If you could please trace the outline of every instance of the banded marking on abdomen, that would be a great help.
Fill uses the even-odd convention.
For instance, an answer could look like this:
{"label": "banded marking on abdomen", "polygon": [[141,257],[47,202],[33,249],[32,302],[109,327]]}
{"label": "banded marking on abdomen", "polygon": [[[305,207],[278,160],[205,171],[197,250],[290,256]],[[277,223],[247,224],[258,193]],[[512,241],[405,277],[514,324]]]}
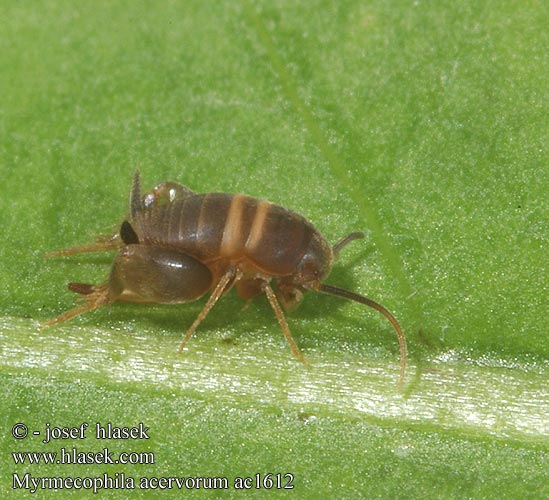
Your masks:
{"label": "banded marking on abdomen", "polygon": [[248,254],[252,255],[260,245],[263,235],[265,222],[272,204],[264,200],[259,200],[253,199],[256,203],[256,208],[254,216],[245,245],[245,249]]}
{"label": "banded marking on abdomen", "polygon": [[246,245],[246,255],[260,267],[266,271],[278,275],[290,274],[294,272],[298,263],[306,252],[315,230],[304,218],[293,212],[282,207],[259,199],[259,203]]}
{"label": "banded marking on abdomen", "polygon": [[233,196],[222,237],[220,248],[220,258],[237,259],[244,256],[246,251],[246,243],[250,234],[260,200],[244,195],[238,194]]}
{"label": "banded marking on abdomen", "polygon": [[234,199],[234,195],[223,193],[211,193],[201,196],[202,199],[196,232],[196,245],[204,259],[219,258],[223,235],[225,230],[229,215],[230,208]]}
{"label": "banded marking on abdomen", "polygon": [[203,261],[214,261],[219,259],[237,261],[246,261],[255,264],[259,270],[275,275],[291,274],[307,250],[315,230],[304,218],[282,207],[266,201],[239,194],[211,193],[192,196],[143,212],[141,222],[148,241],[161,243],[182,251]]}

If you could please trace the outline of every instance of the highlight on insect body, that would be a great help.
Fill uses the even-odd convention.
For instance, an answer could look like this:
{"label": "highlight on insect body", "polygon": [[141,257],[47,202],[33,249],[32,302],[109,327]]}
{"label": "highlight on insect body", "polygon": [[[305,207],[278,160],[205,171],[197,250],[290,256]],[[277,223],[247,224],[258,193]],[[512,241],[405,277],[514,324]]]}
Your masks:
{"label": "highlight on insect body", "polygon": [[117,251],[108,280],[100,285],[69,283],[69,289],[83,296],[79,305],[44,323],[42,327],[59,324],[83,313],[117,301],[170,304],[193,301],[210,292],[203,308],[182,339],[179,350],[183,349],[199,325],[222,295],[234,287],[241,299],[249,300],[265,293],[294,355],[307,365],[306,360],[293,339],[283,311],[290,311],[299,305],[306,291],[313,290],[351,300],[375,309],[388,319],[396,332],[400,347],[400,383],[403,383],[406,361],[406,344],[403,331],[394,316],[383,306],[364,296],[324,283],[341,250],[351,241],[364,237],[363,233],[351,233],[332,246],[305,218],[276,204],[241,194],[216,193],[198,194],[175,182],[162,182],[143,195],[141,191],[140,174],[136,171],[130,194],[129,212],[116,233],[104,236],[91,243],[52,252],[46,256],[67,256],[86,252]]}

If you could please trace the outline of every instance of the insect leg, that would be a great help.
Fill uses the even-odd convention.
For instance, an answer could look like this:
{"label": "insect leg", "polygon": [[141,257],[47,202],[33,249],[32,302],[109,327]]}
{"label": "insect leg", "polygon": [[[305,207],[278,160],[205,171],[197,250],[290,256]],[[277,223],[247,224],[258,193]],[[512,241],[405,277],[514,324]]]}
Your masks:
{"label": "insect leg", "polygon": [[70,256],[81,253],[89,253],[115,250],[119,249],[122,243],[119,232],[113,234],[103,235],[97,237],[96,241],[80,245],[73,247],[49,252],[45,254],[45,258]]}
{"label": "insect leg", "polygon": [[79,305],[65,312],[60,315],[41,324],[40,329],[64,322],[72,318],[85,312],[93,310],[103,306],[114,301],[110,295],[108,285],[98,286],[89,285],[74,283],[72,283],[68,286],[71,290],[84,295],[81,299],[83,302]]}
{"label": "insect leg", "polygon": [[229,285],[239,278],[239,272],[233,269],[229,269],[221,278],[214,289],[203,308],[193,323],[187,331],[179,347],[178,352],[181,353],[198,326],[206,316],[221,296],[226,290]]}
{"label": "insect leg", "polygon": [[309,363],[299,349],[293,338],[283,312],[280,306],[275,294],[269,284],[265,282],[264,289],[271,306],[274,311],[278,321],[289,344],[294,355],[308,367]]}

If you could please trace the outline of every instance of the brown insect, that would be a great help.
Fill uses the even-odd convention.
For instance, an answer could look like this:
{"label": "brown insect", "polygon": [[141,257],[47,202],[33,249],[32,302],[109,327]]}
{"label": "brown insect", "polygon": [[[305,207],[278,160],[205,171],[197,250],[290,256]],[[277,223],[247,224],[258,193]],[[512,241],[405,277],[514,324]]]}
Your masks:
{"label": "brown insect", "polygon": [[[64,256],[88,252],[118,250],[108,281],[102,285],[70,283],[68,289],[83,295],[81,304],[44,323],[45,327],[64,322],[78,315],[116,301],[151,303],[182,303],[195,300],[212,291],[204,307],[186,333],[180,345],[180,352],[219,298],[234,286],[239,297],[248,300],[265,293],[294,355],[307,364],[292,336],[279,301],[286,311],[294,309],[301,301],[306,290],[314,290],[349,299],[376,309],[388,319],[397,333],[400,346],[400,380],[402,384],[406,362],[406,343],[401,327],[392,314],[380,304],[358,294],[322,283],[329,273],[341,250],[351,241],[365,237],[361,232],[350,233],[333,246],[303,217],[278,205],[241,194],[214,193],[196,194],[182,185],[172,182],[161,182],[142,197],[139,172],[135,172],[130,195],[130,211],[117,233],[99,238],[95,242],[53,252],[46,256]],[[272,290],[271,281],[276,285],[277,294]]]}

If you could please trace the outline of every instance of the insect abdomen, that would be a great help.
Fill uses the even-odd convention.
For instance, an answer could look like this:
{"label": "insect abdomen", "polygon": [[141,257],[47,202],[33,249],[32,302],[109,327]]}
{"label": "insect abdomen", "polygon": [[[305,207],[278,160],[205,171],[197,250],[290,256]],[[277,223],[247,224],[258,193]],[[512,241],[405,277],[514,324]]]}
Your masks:
{"label": "insect abdomen", "polygon": [[142,211],[135,222],[141,241],[164,244],[179,249],[203,262],[225,259],[233,261],[244,260],[254,264],[258,269],[275,276],[279,276],[294,273],[298,264],[305,253],[314,235],[318,233],[312,225],[302,217],[284,208],[266,201],[240,194],[211,193],[191,196],[166,205]]}

